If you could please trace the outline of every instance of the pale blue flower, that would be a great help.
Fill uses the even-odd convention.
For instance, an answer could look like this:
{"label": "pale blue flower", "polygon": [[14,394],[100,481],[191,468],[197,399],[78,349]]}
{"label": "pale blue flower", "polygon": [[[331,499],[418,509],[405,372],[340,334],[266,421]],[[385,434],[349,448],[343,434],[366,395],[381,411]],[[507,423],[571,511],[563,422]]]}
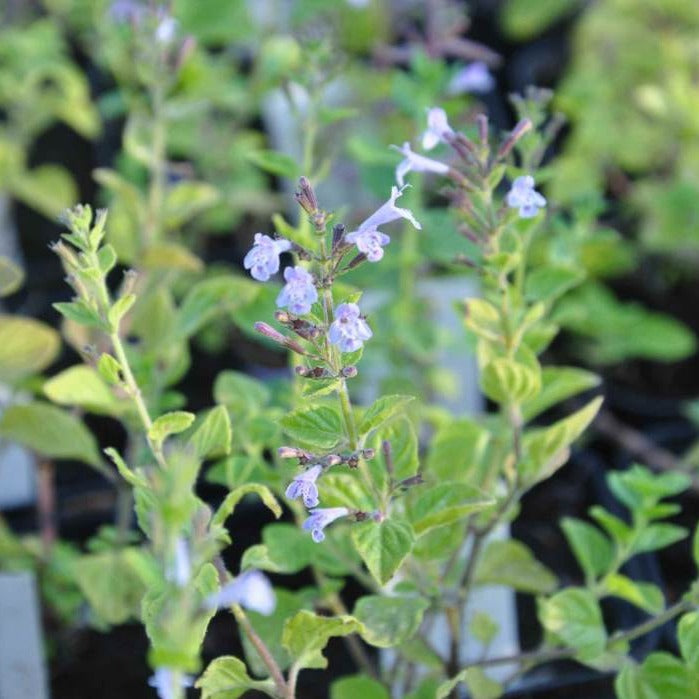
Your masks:
{"label": "pale blue flower", "polygon": [[[158,667],[148,681],[149,686],[155,688],[158,695],[159,699],[172,699],[176,696],[174,684],[175,680],[175,674],[171,668],[163,667]],[[181,687],[184,688],[193,686],[194,682],[193,678],[180,672],[179,674],[179,682]]]}
{"label": "pale blue flower", "polygon": [[483,61],[477,61],[469,64],[460,69],[452,78],[448,87],[448,92],[453,95],[467,93],[484,94],[490,92],[495,86],[495,79],[489,71],[488,67]]}
{"label": "pale blue flower", "polygon": [[252,277],[259,281],[266,281],[279,270],[280,264],[279,258],[282,253],[291,249],[291,243],[284,239],[273,239],[269,236],[257,233],[254,238],[254,245],[246,255],[243,262],[245,269],[249,269]]}
{"label": "pale blue flower", "polygon": [[341,352],[353,352],[361,348],[364,342],[372,337],[372,332],[368,325],[361,315],[359,307],[353,303],[342,303],[335,309],[334,320],[329,329],[328,337],[331,343],[339,346]]}
{"label": "pale blue flower", "polygon": [[384,254],[383,246],[387,245],[391,241],[389,236],[375,229],[368,229],[353,231],[345,236],[347,242],[355,244],[360,252],[365,254],[367,259],[371,262],[377,262],[383,258]]}
{"label": "pale blue flower", "polygon": [[226,584],[217,592],[207,598],[204,605],[211,609],[217,609],[237,604],[245,608],[267,616],[273,612],[276,606],[276,597],[271,584],[266,576],[258,570],[249,570],[242,573],[234,579]]}
{"label": "pale blue flower", "polygon": [[318,299],[318,295],[312,275],[305,269],[299,265],[294,267],[287,267],[284,271],[284,278],[286,283],[277,297],[276,302],[277,306],[284,308],[288,308],[291,312],[297,315],[304,315],[310,312],[312,305]]}
{"label": "pale blue flower", "polygon": [[321,464],[316,464],[295,477],[293,481],[288,486],[285,493],[287,498],[291,499],[302,498],[305,506],[309,508],[315,507],[319,504],[318,491],[316,484],[316,480],[323,470]]}
{"label": "pale blue flower", "polygon": [[166,577],[169,581],[173,582],[179,587],[184,587],[188,584],[191,577],[191,564],[188,544],[184,538],[178,537],[175,542],[173,559],[166,570]]}
{"label": "pale blue flower", "polygon": [[402,208],[395,206],[395,202],[402,194],[405,186],[399,189],[393,185],[389,200],[380,207],[375,212],[359,225],[357,232],[369,230],[375,230],[383,225],[402,218],[409,220],[415,228],[421,229],[421,226],[409,209]]}
{"label": "pale blue flower", "polygon": [[334,508],[318,508],[310,511],[309,516],[302,525],[304,530],[311,531],[312,538],[317,544],[325,539],[324,528],[337,519],[349,515],[349,510],[344,507],[336,507]]}
{"label": "pale blue flower", "polygon": [[518,208],[520,217],[525,218],[531,218],[537,215],[540,208],[546,206],[546,199],[538,192],[534,188],[535,181],[533,177],[529,175],[516,177],[506,198],[507,205],[512,208]]}
{"label": "pale blue flower", "polygon": [[449,136],[454,133],[448,122],[447,116],[444,109],[437,107],[433,107],[428,110],[427,117],[427,128],[422,135],[422,145],[425,150],[430,150],[437,146],[440,142],[446,142],[445,136]]}
{"label": "pale blue flower", "polygon": [[437,160],[414,153],[411,149],[409,142],[404,142],[402,147],[391,146],[396,150],[402,154],[404,158],[396,168],[396,179],[400,187],[404,187],[404,178],[406,174],[412,171],[419,172],[430,172],[443,175],[449,172],[449,166]]}

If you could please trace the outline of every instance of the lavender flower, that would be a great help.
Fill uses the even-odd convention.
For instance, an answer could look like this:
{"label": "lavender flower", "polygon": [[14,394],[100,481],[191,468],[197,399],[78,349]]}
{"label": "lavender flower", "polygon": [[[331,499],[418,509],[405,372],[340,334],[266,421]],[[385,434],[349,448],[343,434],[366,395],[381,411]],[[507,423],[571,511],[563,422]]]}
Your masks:
{"label": "lavender flower", "polygon": [[217,609],[237,604],[248,609],[267,616],[274,611],[276,604],[276,598],[271,584],[266,576],[258,570],[248,570],[226,584],[217,592],[205,599],[205,606],[211,609]]}
{"label": "lavender flower", "polygon": [[321,464],[316,464],[295,477],[286,490],[286,497],[290,499],[302,498],[305,506],[309,508],[315,507],[319,504],[318,491],[316,484],[316,480],[323,470]]}
{"label": "lavender flower", "polygon": [[286,307],[293,313],[297,315],[303,315],[309,313],[313,304],[318,298],[312,275],[307,270],[300,266],[296,266],[292,268],[288,266],[284,271],[284,278],[286,283],[279,294],[276,300],[276,304],[280,307]]}
{"label": "lavender flower", "polygon": [[188,583],[191,577],[191,565],[188,544],[182,537],[178,537],[175,543],[173,560],[166,570],[166,577],[169,581],[173,582],[179,587],[185,587]]}
{"label": "lavender flower", "polygon": [[445,142],[445,135],[450,135],[454,133],[448,122],[445,110],[441,108],[435,107],[428,110],[427,121],[427,128],[422,137],[422,145],[425,150],[431,150],[441,142]]}
{"label": "lavender flower", "polygon": [[[165,667],[158,667],[147,683],[156,689],[159,699],[174,699],[175,695],[173,684],[175,677],[172,669]],[[193,678],[187,675],[181,674],[179,675],[180,686],[184,688],[193,686]]]}
{"label": "lavender flower", "polygon": [[396,178],[399,186],[404,187],[404,178],[406,174],[412,171],[419,172],[431,172],[439,174],[445,174],[450,170],[449,166],[439,161],[414,153],[411,149],[409,142],[404,142],[402,147],[391,146],[396,150],[402,154],[404,158],[396,168]]}
{"label": "lavender flower", "polygon": [[323,529],[335,520],[348,515],[350,511],[344,507],[336,507],[334,508],[318,508],[310,511],[310,515],[303,523],[303,529],[307,531],[311,531],[312,538],[317,543],[321,542],[326,538]]}
{"label": "lavender flower", "polygon": [[280,263],[279,258],[280,254],[291,249],[291,243],[284,239],[273,239],[266,235],[256,233],[254,239],[254,245],[246,255],[243,262],[245,269],[249,269],[252,277],[259,281],[266,281],[279,270]]}
{"label": "lavender flower", "polygon": [[484,94],[489,92],[495,87],[495,79],[489,71],[487,65],[481,61],[477,61],[469,64],[460,69],[453,77],[450,82],[448,88],[448,92],[453,95],[467,93]]}
{"label": "lavender flower", "polygon": [[163,11],[158,13],[159,17],[159,21],[155,30],[154,37],[157,43],[162,45],[169,44],[175,39],[180,23],[165,11]]}
{"label": "lavender flower", "polygon": [[537,215],[540,208],[546,206],[546,199],[538,192],[534,188],[535,181],[533,177],[529,175],[516,177],[506,198],[507,205],[512,208],[518,208],[520,217],[525,218],[531,218]]}
{"label": "lavender flower", "polygon": [[338,345],[342,352],[353,352],[361,348],[364,342],[372,337],[372,332],[365,320],[361,317],[359,307],[353,303],[342,303],[335,309],[335,318],[329,329],[328,337],[331,343]]}
{"label": "lavender flower", "polygon": [[358,250],[366,255],[367,259],[371,262],[377,262],[383,258],[384,254],[382,246],[386,245],[391,241],[389,236],[375,229],[370,229],[362,231],[358,230],[345,235],[345,238],[348,242],[356,244]]}
{"label": "lavender flower", "polygon": [[141,3],[136,0],[115,0],[109,5],[108,14],[116,23],[124,23],[131,22],[136,23],[141,20],[146,9]]}

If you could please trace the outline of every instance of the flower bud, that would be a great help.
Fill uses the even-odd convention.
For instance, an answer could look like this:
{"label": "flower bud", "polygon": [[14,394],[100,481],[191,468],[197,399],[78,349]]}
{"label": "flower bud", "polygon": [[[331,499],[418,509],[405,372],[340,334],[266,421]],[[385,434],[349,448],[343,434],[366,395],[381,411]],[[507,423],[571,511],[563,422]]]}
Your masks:
{"label": "flower bud", "polygon": [[299,190],[294,194],[297,201],[307,214],[312,217],[318,213],[318,202],[314,191],[308,179],[303,175],[299,180]]}
{"label": "flower bud", "polygon": [[341,373],[342,377],[347,378],[353,378],[357,376],[358,372],[357,368],[354,366],[349,366],[342,368]]}
{"label": "flower bud", "polygon": [[530,119],[526,118],[517,123],[512,131],[500,147],[496,155],[496,160],[504,159],[510,153],[517,142],[526,133],[531,129],[533,125]]}
{"label": "flower bud", "polygon": [[489,126],[488,119],[487,115],[483,114],[477,114],[476,120],[478,128],[479,138],[482,145],[487,145],[489,138]]}
{"label": "flower bud", "polygon": [[286,446],[280,446],[277,451],[280,458],[305,458],[309,456],[308,453],[301,449],[296,447]]}

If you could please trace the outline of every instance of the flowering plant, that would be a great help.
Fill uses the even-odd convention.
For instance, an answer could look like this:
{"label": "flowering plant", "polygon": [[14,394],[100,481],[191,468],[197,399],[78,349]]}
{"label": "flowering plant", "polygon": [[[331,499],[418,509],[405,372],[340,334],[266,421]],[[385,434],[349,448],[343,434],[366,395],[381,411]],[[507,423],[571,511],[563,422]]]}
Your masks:
{"label": "flowering plant", "polygon": [[[560,524],[582,574],[576,585],[566,585],[519,540],[494,538],[492,533],[515,517],[523,495],[566,464],[572,446],[596,416],[601,400],[595,397],[566,416],[544,426],[531,423],[566,399],[595,388],[597,377],[574,367],[541,366],[539,358],[558,331],[551,315],[555,300],[576,283],[576,275],[532,267],[528,255],[551,204],[537,191],[536,176],[547,139],[531,103],[521,100],[519,124],[495,145],[485,116],[479,116],[472,138],[452,128],[441,109],[430,110],[423,146],[451,148],[450,162],[416,155],[405,145],[388,200],[357,226],[346,226],[321,207],[311,183],[302,177],[296,198],[307,219],[281,237],[258,234],[243,264],[264,285],[282,268],[282,255],[291,255],[273,317],[256,320],[255,329],[267,340],[290,352],[296,366],[285,413],[269,405],[270,393],[255,380],[225,371],[213,387],[218,406],[199,414],[150,404],[131,366],[138,350],[127,341],[124,329],[135,300],[133,274],[128,274],[115,298],[106,283],[117,257],[104,239],[107,214],[78,206],[65,218],[69,231],[56,247],[75,293],[74,301],[56,306],[66,317],[101,333],[100,346],[86,355],[101,386],[121,401],[120,414],[134,438],[126,459],[113,448],[106,451],[132,492],[143,546],[122,540],[109,559],[129,575],[129,589],[105,592],[137,600],[151,644],[152,683],[161,697],[179,699],[193,682],[205,697],[240,696],[250,688],[281,699],[301,696],[304,671],[326,667],[324,649],[332,637],[343,637],[361,675],[337,681],[332,696],[456,697],[463,682],[475,698],[498,698],[514,680],[548,662],[569,658],[598,670],[617,670],[616,691],[621,699],[647,691],[662,696],[668,682],[690,697],[696,676],[699,592],[696,584],[669,605],[659,587],[631,579],[622,570],[631,557],[684,540],[688,531],[667,521],[679,508],[665,500],[686,490],[691,480],[680,472],[655,475],[642,465],[608,475],[609,488],[630,513],[626,520],[597,505],[589,513],[596,524],[570,517]],[[498,409],[480,418],[457,416],[404,395],[382,395],[367,407],[353,405],[350,388],[373,338],[371,319],[362,312],[362,293],[345,282],[359,266],[378,265],[391,252],[389,226],[400,219],[419,230],[422,225],[410,209],[397,206],[410,171],[447,178],[449,203],[471,248],[466,264],[479,270],[483,295],[465,302],[465,323],[476,349],[482,391]],[[472,609],[473,591],[487,585],[502,585],[534,597],[543,639],[536,650],[493,657],[487,651],[501,630],[486,609]],[[243,552],[238,575],[229,574],[221,553],[232,541],[224,523],[245,496],[256,494],[278,519],[287,510],[292,521],[262,526],[261,541]],[[199,677],[201,644],[211,617],[219,607],[230,608],[241,632],[245,660],[231,655],[214,659]],[[633,640],[677,617],[680,654],[653,653],[638,663],[631,654]],[[223,472],[231,490],[214,512],[194,491],[202,462],[224,458],[209,469]],[[610,629],[602,616],[602,602],[620,597],[649,616],[631,628]],[[315,588],[293,592],[282,588],[283,576],[310,569]],[[176,313],[175,329],[207,309],[186,299]],[[350,612],[344,586],[352,578],[363,590]],[[465,638],[478,641],[483,652],[476,659],[465,656]],[[429,629],[440,619],[447,621],[442,648]],[[392,654],[379,663],[375,649],[390,649]],[[489,674],[502,665],[508,673]]]}

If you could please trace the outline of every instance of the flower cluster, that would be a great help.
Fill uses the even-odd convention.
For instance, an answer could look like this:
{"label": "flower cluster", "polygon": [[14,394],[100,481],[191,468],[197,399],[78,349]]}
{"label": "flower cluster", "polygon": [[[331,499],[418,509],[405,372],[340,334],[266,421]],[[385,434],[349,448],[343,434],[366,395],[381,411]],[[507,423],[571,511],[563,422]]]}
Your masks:
{"label": "flower cluster", "polygon": [[[296,375],[307,379],[343,382],[357,374],[356,366],[344,366],[343,355],[356,352],[372,337],[372,332],[355,299],[348,299],[335,305],[332,293],[332,284],[336,278],[364,262],[375,263],[383,259],[390,237],[380,229],[402,218],[419,230],[421,226],[410,209],[398,206],[396,202],[404,194],[405,186],[399,177],[399,186],[392,186],[389,199],[351,231],[345,232],[345,226],[335,224],[329,241],[327,227],[329,216],[319,208],[315,193],[306,178],[301,178],[297,200],[307,214],[316,234],[317,247],[303,246],[285,239],[256,233],[253,245],[244,258],[244,265],[254,279],[265,282],[280,270],[282,253],[289,252],[297,259],[283,270],[284,284],[276,299],[276,320],[304,341],[306,345],[263,322],[256,323],[256,329],[270,339],[299,355],[314,365],[296,367]],[[317,543],[325,539],[323,529],[334,520],[353,514],[346,508],[319,508],[320,500],[317,482],[327,468],[342,463],[356,469],[360,451],[364,455],[368,450],[353,450],[349,455],[322,455],[313,459],[292,447],[283,447],[279,454],[285,456],[298,456],[304,468],[287,487],[286,495],[290,500],[300,498],[310,514],[304,525]],[[221,590],[216,601],[234,600],[245,591],[238,584],[235,588]],[[348,262],[344,259],[354,246],[357,254]],[[444,173],[446,167],[438,163],[436,172]],[[425,167],[418,162],[412,169]]]}
{"label": "flower cluster", "polygon": [[[423,149],[432,150],[440,144],[449,144],[467,162],[471,163],[477,159],[476,150],[473,144],[461,134],[457,134],[449,124],[447,115],[443,108],[435,107],[428,110],[427,117],[427,127],[420,138]],[[396,181],[402,189],[405,185],[405,176],[411,172],[425,172],[449,176],[460,184],[468,183],[468,179],[444,162],[418,154],[413,151],[409,142],[405,142],[402,146],[391,146],[403,156],[395,171]],[[546,204],[546,199],[534,189],[534,178],[530,175],[523,175],[515,179],[506,197],[508,207],[517,209],[521,218],[533,218]],[[475,91],[488,91],[492,86],[492,79],[485,65],[476,63],[467,68],[468,73],[461,76],[466,83],[472,79],[479,89],[471,88]],[[513,144],[525,131],[520,123],[512,133],[510,140],[505,142],[496,156],[502,160],[509,152]]]}

